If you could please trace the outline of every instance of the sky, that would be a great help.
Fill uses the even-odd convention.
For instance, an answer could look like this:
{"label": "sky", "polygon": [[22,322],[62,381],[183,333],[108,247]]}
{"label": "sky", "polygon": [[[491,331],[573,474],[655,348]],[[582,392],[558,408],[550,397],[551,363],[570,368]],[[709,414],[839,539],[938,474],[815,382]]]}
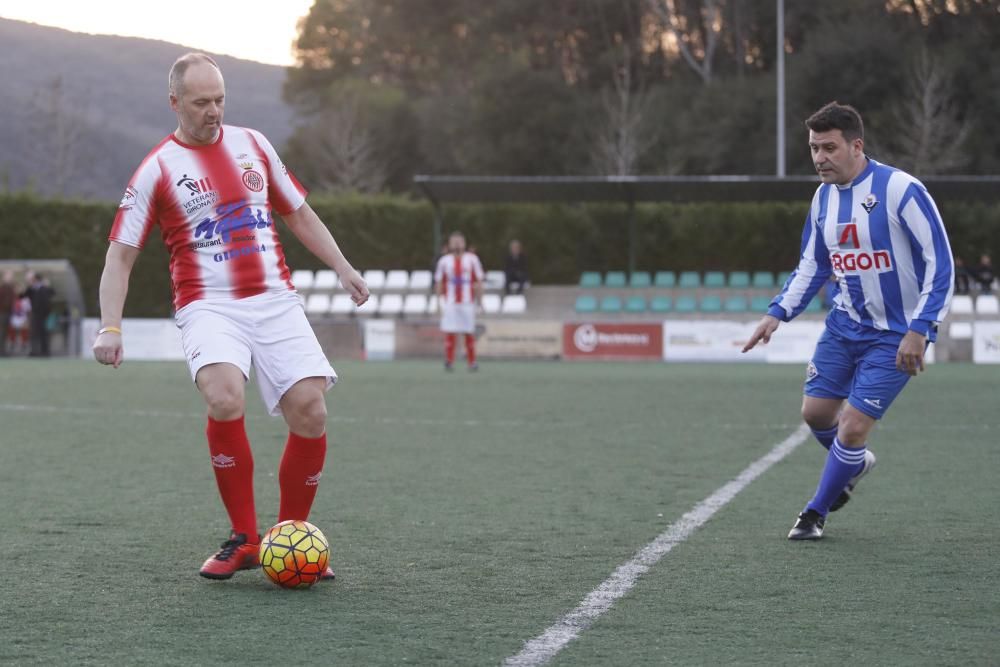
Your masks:
{"label": "sky", "polygon": [[198,0],[182,3],[123,0],[0,0],[0,17],[28,21],[78,32],[139,37],[163,40],[207,51],[270,64],[290,65],[295,62],[290,48],[297,35],[296,25],[299,18],[308,14],[314,0]]}

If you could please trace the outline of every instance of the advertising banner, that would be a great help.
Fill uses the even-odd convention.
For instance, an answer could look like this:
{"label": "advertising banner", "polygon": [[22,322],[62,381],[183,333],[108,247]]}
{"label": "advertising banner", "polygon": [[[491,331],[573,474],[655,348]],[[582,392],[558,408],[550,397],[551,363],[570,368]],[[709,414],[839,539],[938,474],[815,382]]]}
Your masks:
{"label": "advertising banner", "polygon": [[[185,356],[183,351],[180,332],[173,319],[145,318],[123,318],[122,327],[126,360],[184,360]],[[91,349],[100,327],[100,320],[96,318],[84,318],[81,327],[81,357],[88,358],[92,357]]]}
{"label": "advertising banner", "polygon": [[562,349],[562,323],[557,321],[493,320],[485,319],[481,321],[482,331],[478,341],[478,353],[482,358],[535,359],[554,359],[559,357]]}
{"label": "advertising banner", "polygon": [[563,328],[563,356],[567,359],[604,359],[622,360],[661,359],[663,352],[663,326],[658,323],[566,323]]}
{"label": "advertising banner", "polygon": [[746,354],[741,354],[741,350],[757,323],[731,321],[709,320],[668,320],[663,323],[663,358],[667,361],[687,361],[766,362],[765,348],[758,346]]}
{"label": "advertising banner", "polygon": [[973,326],[973,362],[979,364],[1000,364],[1000,321],[976,321]]}
{"label": "advertising banner", "polygon": [[389,319],[370,319],[364,321],[364,340],[365,358],[369,360],[393,360],[395,351],[396,331],[396,321]]}

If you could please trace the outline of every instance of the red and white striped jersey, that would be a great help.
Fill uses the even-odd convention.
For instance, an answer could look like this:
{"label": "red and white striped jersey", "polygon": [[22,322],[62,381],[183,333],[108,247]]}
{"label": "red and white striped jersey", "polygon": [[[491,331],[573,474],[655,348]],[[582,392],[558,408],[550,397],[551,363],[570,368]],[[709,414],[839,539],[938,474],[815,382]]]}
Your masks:
{"label": "red and white striped jersey", "polygon": [[306,191],[288,171],[267,139],[255,130],[223,125],[217,142],[203,146],[186,145],[170,134],[147,155],[133,176],[122,199],[108,239],[141,249],[154,225],[158,225],[169,254],[175,311],[196,300],[209,299],[229,300],[294,289],[271,211],[284,215],[294,212],[304,204]]}
{"label": "red and white striped jersey", "polygon": [[435,280],[439,287],[440,293],[445,303],[449,304],[473,302],[473,295],[472,286],[482,282],[484,273],[479,259],[474,253],[465,252],[459,256],[449,253],[441,257],[436,267]]}

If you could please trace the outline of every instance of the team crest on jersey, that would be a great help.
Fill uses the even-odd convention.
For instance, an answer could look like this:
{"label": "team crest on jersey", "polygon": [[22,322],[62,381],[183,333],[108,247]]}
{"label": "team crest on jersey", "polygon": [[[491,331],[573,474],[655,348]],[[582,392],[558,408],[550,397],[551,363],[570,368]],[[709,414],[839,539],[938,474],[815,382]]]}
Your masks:
{"label": "team crest on jersey", "polygon": [[868,194],[864,199],[861,204],[865,211],[870,214],[873,209],[877,206],[879,202],[874,194]]}
{"label": "team crest on jersey", "polygon": [[253,169],[253,162],[243,162],[239,164],[243,169],[242,180],[245,186],[250,190],[254,192],[261,192],[264,187],[264,181],[263,177],[260,173]]}
{"label": "team crest on jersey", "polygon": [[119,209],[124,210],[128,210],[132,208],[135,202],[135,198],[137,194],[136,188],[130,185],[126,189],[120,202]]}

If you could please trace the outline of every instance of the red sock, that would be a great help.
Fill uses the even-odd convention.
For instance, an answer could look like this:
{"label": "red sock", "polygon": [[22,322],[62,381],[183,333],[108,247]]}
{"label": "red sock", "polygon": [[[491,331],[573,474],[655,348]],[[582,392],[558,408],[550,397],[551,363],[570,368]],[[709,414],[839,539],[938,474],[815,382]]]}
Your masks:
{"label": "red sock", "polygon": [[451,365],[454,361],[457,335],[453,333],[447,333],[445,336],[445,352],[446,362]]}
{"label": "red sock", "polygon": [[230,518],[233,532],[246,534],[249,542],[256,542],[258,538],[253,485],[253,459],[244,424],[243,416],[237,419],[229,421],[217,421],[209,417],[206,431],[212,463],[220,494]]}
{"label": "red sock", "polygon": [[290,432],[279,468],[280,504],[278,522],[289,520],[307,520],[317,490],[325,459],[327,446],[325,433],[317,438],[309,438]]}
{"label": "red sock", "polygon": [[468,365],[473,365],[476,363],[475,338],[473,334],[465,334],[466,357]]}

